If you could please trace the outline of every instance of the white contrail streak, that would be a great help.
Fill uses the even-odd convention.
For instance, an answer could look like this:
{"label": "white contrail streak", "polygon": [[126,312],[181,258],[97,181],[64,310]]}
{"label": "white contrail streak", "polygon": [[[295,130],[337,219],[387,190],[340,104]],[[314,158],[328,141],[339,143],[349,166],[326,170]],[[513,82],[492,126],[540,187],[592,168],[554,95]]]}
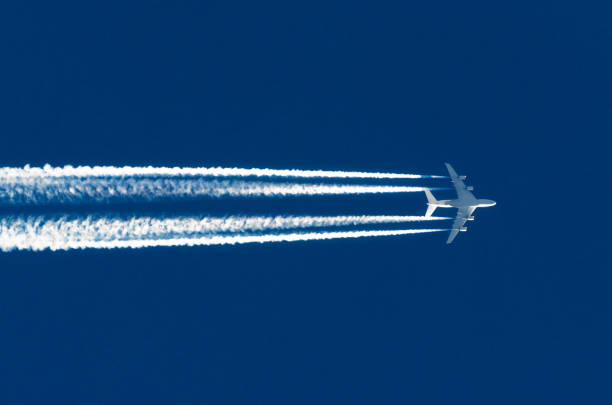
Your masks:
{"label": "white contrail streak", "polygon": [[0,218],[0,248],[28,245],[33,237],[37,240],[48,240],[56,242],[78,241],[83,242],[149,239],[165,239],[201,237],[205,235],[224,233],[238,233],[307,228],[399,223],[422,221],[447,220],[452,218],[439,217],[378,215],[380,216],[237,216],[215,217],[202,216],[188,217],[151,217],[147,216],[121,217],[95,216],[80,217],[54,216],[21,216]]}
{"label": "white contrail streak", "polygon": [[400,230],[352,231],[272,234],[254,235],[214,235],[199,237],[190,237],[163,239],[117,240],[110,241],[96,240],[82,240],[78,239],[66,240],[40,237],[36,235],[31,235],[26,239],[18,241],[0,236],[0,247],[6,251],[15,249],[40,250],[48,249],[53,250],[63,250],[93,248],[101,249],[126,248],[137,248],[167,246],[194,246],[238,244],[251,243],[285,242],[319,240],[324,240],[342,238],[353,238],[383,236],[395,236],[443,231],[446,229],[406,229]]}
{"label": "white contrail streak", "polygon": [[23,178],[30,177],[116,177],[139,176],[186,176],[241,177],[251,176],[260,177],[324,178],[359,178],[382,179],[408,179],[431,178],[443,178],[447,176],[439,176],[393,173],[342,171],[308,170],[286,169],[288,170],[249,168],[228,168],[214,167],[210,168],[198,167],[194,168],[182,167],[136,167],[126,166],[122,167],[106,166],[74,166],[54,167],[47,165],[41,168],[27,165],[23,168],[0,168],[0,179],[18,177]]}
{"label": "white contrail streak", "polygon": [[202,178],[105,178],[91,177],[77,178],[73,177],[57,178],[46,178],[16,178],[0,181],[0,203],[11,204],[36,204],[74,202],[100,202],[124,199],[146,201],[165,199],[196,197],[246,197],[328,195],[417,192],[424,191],[427,187],[356,185],[282,183],[230,180],[213,180]]}

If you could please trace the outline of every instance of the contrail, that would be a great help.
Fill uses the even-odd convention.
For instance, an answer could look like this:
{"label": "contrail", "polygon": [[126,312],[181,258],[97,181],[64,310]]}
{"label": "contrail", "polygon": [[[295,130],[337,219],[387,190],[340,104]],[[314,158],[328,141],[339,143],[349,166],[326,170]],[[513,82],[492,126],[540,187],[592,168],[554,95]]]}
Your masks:
{"label": "contrail", "polygon": [[342,184],[310,184],[228,180],[212,180],[200,177],[190,178],[153,178],[119,177],[113,178],[85,177],[81,178],[73,177],[53,178],[45,177],[0,179],[0,204],[32,204],[96,202],[114,201],[123,199],[141,201],[194,197],[260,197],[283,196],[332,195],[353,194],[394,193],[421,192],[427,187],[358,185]]}
{"label": "contrail", "polygon": [[84,217],[54,216],[20,216],[0,218],[0,248],[10,248],[11,244],[19,246],[29,243],[33,237],[37,240],[50,240],[56,242],[78,241],[83,242],[149,239],[167,239],[200,237],[211,234],[256,232],[276,230],[289,230],[299,228],[308,228],[397,223],[421,221],[447,220],[452,218],[415,216],[304,216],[237,216],[215,217],[202,216],[160,217],[139,216],[125,217],[91,216]]}
{"label": "contrail", "polygon": [[198,167],[194,168],[184,167],[136,167],[126,166],[122,167],[108,166],[74,166],[54,167],[47,165],[41,167],[31,167],[27,165],[22,168],[0,168],[0,179],[15,178],[66,177],[117,177],[140,176],[201,176],[224,177],[245,177],[249,176],[260,177],[324,178],[358,178],[381,179],[410,179],[433,178],[446,178],[446,176],[425,175],[394,173],[365,172],[349,171],[303,170],[291,169],[284,170],[272,169],[242,168],[228,168],[214,167],[210,168]]}
{"label": "contrail", "polygon": [[93,248],[101,249],[158,247],[163,246],[195,246],[255,243],[282,242],[319,240],[325,240],[341,238],[355,238],[381,236],[395,236],[443,231],[446,229],[406,229],[400,230],[349,231],[333,232],[288,233],[280,234],[246,235],[214,235],[199,237],[190,237],[163,239],[117,240],[109,241],[100,240],[64,239],[56,239],[40,236],[35,234],[19,240],[8,238],[0,233],[0,247],[5,251],[17,249],[34,250],[63,250]]}

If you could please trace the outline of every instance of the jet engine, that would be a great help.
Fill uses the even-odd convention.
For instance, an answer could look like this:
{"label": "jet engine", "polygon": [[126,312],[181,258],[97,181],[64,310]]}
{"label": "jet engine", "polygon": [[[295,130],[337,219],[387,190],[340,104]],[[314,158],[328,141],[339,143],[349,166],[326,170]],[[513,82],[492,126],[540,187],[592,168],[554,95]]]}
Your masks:
{"label": "jet engine", "polygon": [[473,221],[475,219],[474,216],[470,216],[466,219],[469,221]]}
{"label": "jet engine", "polygon": [[467,231],[467,227],[461,227],[460,230],[462,232],[466,232]]}

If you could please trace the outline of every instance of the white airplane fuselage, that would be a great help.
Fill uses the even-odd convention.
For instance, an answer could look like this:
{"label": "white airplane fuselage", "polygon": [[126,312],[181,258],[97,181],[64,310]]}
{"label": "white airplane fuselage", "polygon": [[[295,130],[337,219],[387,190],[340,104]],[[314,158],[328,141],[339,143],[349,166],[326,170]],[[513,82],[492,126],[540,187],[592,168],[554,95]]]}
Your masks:
{"label": "white airplane fuselage", "polygon": [[496,205],[496,201],[485,199],[478,199],[462,198],[464,199],[446,200],[439,200],[434,203],[427,203],[429,205],[441,208],[467,208],[472,207],[476,208],[483,207],[490,207]]}

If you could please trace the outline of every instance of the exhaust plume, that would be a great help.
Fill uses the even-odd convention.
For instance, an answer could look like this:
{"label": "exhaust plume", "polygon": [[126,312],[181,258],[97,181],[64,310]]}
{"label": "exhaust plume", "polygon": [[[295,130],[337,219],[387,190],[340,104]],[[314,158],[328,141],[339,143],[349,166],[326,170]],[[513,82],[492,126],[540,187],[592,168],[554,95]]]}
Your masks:
{"label": "exhaust plume", "polygon": [[199,177],[191,178],[155,178],[117,177],[113,178],[87,177],[15,177],[17,178],[0,179],[0,203],[11,204],[31,204],[100,202],[115,201],[123,199],[141,201],[164,199],[208,197],[250,197],[328,195],[417,192],[424,191],[427,187],[355,185],[282,183],[230,180],[211,180]]}
{"label": "exhaust plume", "polygon": [[0,232],[0,248],[5,251],[17,249],[28,250],[63,250],[93,248],[101,249],[124,248],[137,248],[167,246],[195,246],[279,242],[323,240],[342,238],[353,238],[383,236],[395,236],[443,231],[445,229],[415,229],[393,230],[356,231],[293,233],[244,235],[211,235],[186,237],[158,238],[149,236],[141,239],[132,239],[129,232],[124,232],[123,239],[109,240],[90,239],[91,235],[75,233],[61,233],[57,235],[41,232],[33,232],[23,228],[15,235],[5,231],[3,226]]}
{"label": "exhaust plume", "polygon": [[8,240],[17,245],[25,244],[33,235],[40,240],[66,241],[76,240],[85,241],[104,241],[146,239],[163,239],[191,237],[222,233],[240,233],[290,229],[398,223],[421,221],[446,220],[451,218],[412,216],[383,216],[237,216],[215,217],[202,216],[162,217],[135,216],[129,217],[89,216],[85,217],[53,216],[21,216],[0,218],[0,247],[4,247]]}
{"label": "exhaust plume", "polygon": [[431,178],[443,178],[447,176],[440,176],[392,173],[344,171],[308,170],[289,169],[285,170],[272,169],[242,168],[228,168],[214,167],[210,168],[198,167],[194,168],[182,167],[136,167],[126,166],[122,167],[106,166],[74,166],[54,167],[46,164],[43,168],[26,166],[22,168],[0,168],[0,178],[10,178],[19,177],[23,178],[44,177],[116,177],[139,176],[201,176],[224,177],[245,177],[249,176],[260,177],[324,178],[358,178],[381,179],[408,179]]}

